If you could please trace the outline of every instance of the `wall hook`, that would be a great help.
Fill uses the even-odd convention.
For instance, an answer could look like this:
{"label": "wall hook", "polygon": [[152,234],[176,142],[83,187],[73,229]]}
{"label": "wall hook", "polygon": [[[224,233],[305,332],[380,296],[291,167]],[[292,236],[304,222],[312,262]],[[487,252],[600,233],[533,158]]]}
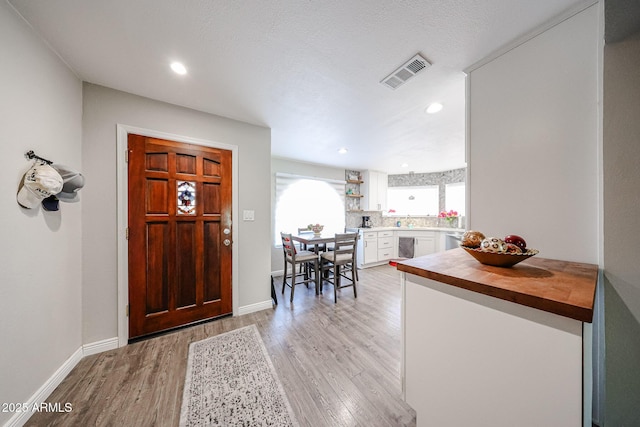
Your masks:
{"label": "wall hook", "polygon": [[35,154],[33,150],[31,150],[27,152],[26,151],[25,156],[26,158],[31,160],[32,159],[37,159],[49,165],[53,163],[52,161],[46,159],[39,156]]}

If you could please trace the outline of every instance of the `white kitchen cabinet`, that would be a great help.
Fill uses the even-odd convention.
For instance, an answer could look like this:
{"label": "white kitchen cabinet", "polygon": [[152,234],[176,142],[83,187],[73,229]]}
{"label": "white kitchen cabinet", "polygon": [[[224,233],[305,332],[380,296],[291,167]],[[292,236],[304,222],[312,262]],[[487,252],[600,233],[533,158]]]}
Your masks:
{"label": "white kitchen cabinet", "polygon": [[398,237],[414,237],[414,257],[418,257],[438,252],[441,246],[440,244],[441,236],[445,233],[438,231],[412,230],[403,230],[398,232]]}
{"label": "white kitchen cabinet", "polygon": [[364,264],[374,263],[378,261],[378,232],[363,232],[363,255],[362,259]]}
{"label": "white kitchen cabinet", "polygon": [[381,265],[399,256],[398,249],[399,241],[399,237],[408,237],[414,239],[414,257],[418,257],[435,253],[445,249],[444,240],[446,234],[451,232],[451,229],[433,230],[385,228],[375,228],[370,231],[367,229],[360,229],[360,238],[358,244],[358,252],[357,259],[359,268],[366,268]]}
{"label": "white kitchen cabinet", "polygon": [[390,260],[390,259],[394,258],[394,244],[395,240],[393,231],[379,231],[378,234],[377,244],[378,246],[378,253],[377,260],[378,262]]}
{"label": "white kitchen cabinet", "polygon": [[384,248],[382,249],[378,249],[378,261],[381,262],[391,260],[393,257],[393,250],[390,248]]}
{"label": "white kitchen cabinet", "polygon": [[362,209],[367,210],[378,211],[387,209],[387,197],[388,177],[387,173],[375,171],[363,171],[363,184],[361,184],[361,191],[363,196],[362,201]]}
{"label": "white kitchen cabinet", "polygon": [[415,237],[414,250],[414,257],[418,257],[431,254],[437,252],[437,241],[435,235],[424,235]]}

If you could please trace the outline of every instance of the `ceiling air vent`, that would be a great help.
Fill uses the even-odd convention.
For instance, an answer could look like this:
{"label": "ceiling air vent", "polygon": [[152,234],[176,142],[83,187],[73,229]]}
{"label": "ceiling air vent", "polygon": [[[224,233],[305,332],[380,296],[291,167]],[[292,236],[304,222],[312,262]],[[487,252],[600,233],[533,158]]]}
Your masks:
{"label": "ceiling air vent", "polygon": [[418,73],[422,71],[431,65],[428,61],[419,54],[417,54],[403,65],[381,81],[382,84],[392,89],[396,89]]}

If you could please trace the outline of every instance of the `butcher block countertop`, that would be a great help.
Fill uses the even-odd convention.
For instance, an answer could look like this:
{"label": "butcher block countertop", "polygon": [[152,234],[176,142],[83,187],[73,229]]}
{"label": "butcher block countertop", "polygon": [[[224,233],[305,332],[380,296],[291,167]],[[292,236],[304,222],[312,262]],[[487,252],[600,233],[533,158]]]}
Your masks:
{"label": "butcher block countertop", "polygon": [[581,321],[591,323],[593,316],[593,309],[598,273],[597,265],[532,257],[510,268],[489,266],[480,263],[460,248],[454,249],[400,262],[397,266],[398,270],[454,286]]}

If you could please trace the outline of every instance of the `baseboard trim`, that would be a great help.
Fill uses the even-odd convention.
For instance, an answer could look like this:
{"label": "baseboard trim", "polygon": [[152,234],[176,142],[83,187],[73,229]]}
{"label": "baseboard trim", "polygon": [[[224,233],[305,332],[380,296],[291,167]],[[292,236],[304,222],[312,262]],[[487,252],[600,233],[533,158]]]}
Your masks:
{"label": "baseboard trim", "polygon": [[82,348],[82,352],[83,356],[87,356],[100,353],[106,351],[119,348],[119,341],[118,337],[111,338],[95,342],[83,345]]}
{"label": "baseboard trim", "polygon": [[[28,409],[45,401],[67,376],[83,357],[118,348],[118,337],[111,338],[83,345],[74,352],[43,385],[26,402]],[[4,426],[7,427],[20,427],[24,425],[34,412],[29,411],[25,412],[15,413]]]}
{"label": "baseboard trim", "polygon": [[273,307],[273,303],[271,299],[265,301],[244,306],[240,307],[239,306],[238,315],[242,315],[251,313],[267,309],[271,309]]}
{"label": "baseboard trim", "polygon": [[372,267],[375,267],[383,265],[388,264],[391,259],[387,259],[389,260],[379,261],[367,264],[362,264],[358,265],[357,269],[364,269]]}
{"label": "baseboard trim", "polygon": [[281,270],[273,271],[271,272],[271,276],[276,277],[282,276],[284,274],[284,270],[283,269]]}
{"label": "baseboard trim", "polygon": [[[33,406],[44,402],[55,389],[60,384],[83,357],[83,348],[81,347],[74,352],[42,386],[25,402],[28,408],[33,408]],[[15,413],[4,426],[6,427],[20,427],[25,424],[34,412],[30,411]]]}

